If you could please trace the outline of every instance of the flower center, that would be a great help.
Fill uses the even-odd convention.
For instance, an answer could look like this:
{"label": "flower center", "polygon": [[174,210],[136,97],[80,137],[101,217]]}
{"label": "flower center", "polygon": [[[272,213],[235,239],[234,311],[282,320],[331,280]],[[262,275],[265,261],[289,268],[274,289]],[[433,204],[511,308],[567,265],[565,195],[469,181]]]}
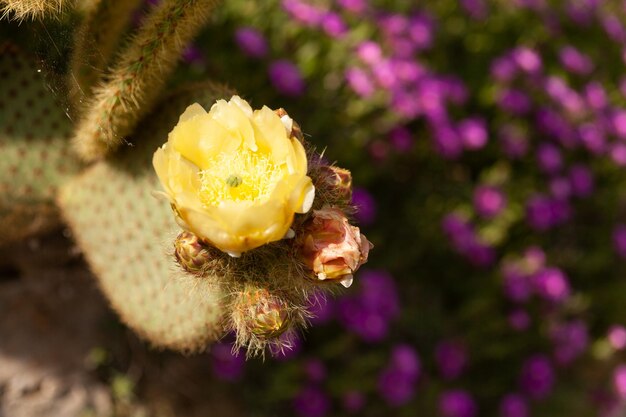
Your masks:
{"label": "flower center", "polygon": [[249,150],[242,150],[235,154],[221,153],[209,161],[209,168],[200,172],[201,185],[199,195],[201,202],[206,206],[215,206],[224,201],[248,201],[255,202],[264,200],[269,198],[276,184],[282,177],[281,166],[274,163],[266,156]]}

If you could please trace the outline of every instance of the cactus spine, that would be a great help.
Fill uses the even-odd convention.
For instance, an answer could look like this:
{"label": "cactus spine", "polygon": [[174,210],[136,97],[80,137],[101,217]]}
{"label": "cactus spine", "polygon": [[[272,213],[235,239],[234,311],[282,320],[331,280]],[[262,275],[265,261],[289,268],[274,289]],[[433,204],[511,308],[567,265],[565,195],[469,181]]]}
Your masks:
{"label": "cactus spine", "polygon": [[65,5],[70,2],[67,0],[0,0],[0,18],[8,17],[10,19],[20,20],[31,19],[39,19],[60,13]]}
{"label": "cactus spine", "polygon": [[151,110],[161,88],[172,71],[183,49],[205,22],[215,4],[215,0],[163,0],[149,15],[128,47],[119,57],[118,62],[107,76],[105,81],[95,89],[93,99],[86,105],[85,116],[79,123],[74,140],[74,144],[78,153],[84,160],[89,161],[100,159],[121,145],[132,131],[141,117]]}

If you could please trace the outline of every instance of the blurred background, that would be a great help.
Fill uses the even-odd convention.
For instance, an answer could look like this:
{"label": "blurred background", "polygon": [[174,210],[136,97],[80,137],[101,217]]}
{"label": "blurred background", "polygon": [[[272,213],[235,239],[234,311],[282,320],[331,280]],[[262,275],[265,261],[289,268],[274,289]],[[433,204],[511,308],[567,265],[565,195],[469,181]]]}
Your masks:
{"label": "blurred background", "polygon": [[[258,2],[229,0],[218,9],[210,24],[186,51],[172,82],[211,78],[234,88],[254,106],[284,107],[301,126],[307,139],[330,160],[353,171],[357,223],[376,247],[351,288],[336,297],[315,302],[316,317],[292,350],[246,361],[244,354],[234,354],[228,339],[193,357],[156,351],[123,326],[109,308],[65,229],[0,249],[0,416],[382,416],[503,417],[626,416],[626,2],[594,0],[269,0]],[[73,25],[71,17],[40,26],[1,22],[3,34],[36,50],[42,67],[52,73],[64,71]],[[51,94],[58,94],[59,84],[52,75],[47,82]],[[139,23],[148,4],[134,16]]]}

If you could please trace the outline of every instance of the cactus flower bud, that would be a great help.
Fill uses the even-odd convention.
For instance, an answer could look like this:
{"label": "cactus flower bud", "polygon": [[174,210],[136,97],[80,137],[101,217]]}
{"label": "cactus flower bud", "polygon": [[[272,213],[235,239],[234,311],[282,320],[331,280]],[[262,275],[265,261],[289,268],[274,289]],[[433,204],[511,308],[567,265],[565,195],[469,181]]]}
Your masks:
{"label": "cactus flower bud", "polygon": [[278,337],[287,330],[291,321],[288,306],[282,299],[270,293],[267,289],[247,287],[237,295],[234,312],[234,321],[239,323],[249,332],[262,339],[272,339]]}
{"label": "cactus flower bud", "polygon": [[338,280],[343,286],[348,287],[352,284],[353,274],[359,267],[367,261],[369,251],[373,246],[361,232],[358,227],[350,225],[343,212],[336,208],[326,207],[319,210],[315,210],[312,217],[305,226],[305,229],[300,240],[300,253],[305,263],[316,275],[319,280]]}
{"label": "cactus flower bud", "polygon": [[320,189],[328,190],[336,199],[347,202],[351,200],[352,194],[352,177],[350,171],[336,166],[320,166],[318,169],[318,178],[316,186]]}
{"label": "cactus flower bud", "polygon": [[187,271],[194,274],[201,275],[205,269],[207,264],[212,258],[207,246],[203,244],[197,236],[192,233],[183,230],[177,237],[174,243],[174,254],[177,261],[180,266]]}

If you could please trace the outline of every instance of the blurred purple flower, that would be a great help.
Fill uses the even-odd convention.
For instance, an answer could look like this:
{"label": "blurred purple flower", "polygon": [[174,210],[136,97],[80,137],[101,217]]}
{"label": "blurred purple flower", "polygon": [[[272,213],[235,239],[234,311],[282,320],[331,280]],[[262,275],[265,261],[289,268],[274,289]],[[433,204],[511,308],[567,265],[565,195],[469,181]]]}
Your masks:
{"label": "blurred purple flower", "polygon": [[551,198],[541,194],[539,194],[529,198],[526,205],[526,219],[529,225],[534,229],[540,231],[545,231],[553,227],[561,224],[568,220],[571,215],[571,208],[567,202],[568,201]]}
{"label": "blurred purple flower", "polygon": [[344,9],[353,13],[357,14],[361,14],[367,9],[368,5],[367,0],[337,0],[338,5]]}
{"label": "blurred purple flower", "polygon": [[395,14],[391,13],[389,14],[384,14],[379,16],[378,21],[378,25],[379,27],[387,37],[400,36],[405,35],[408,29],[409,23],[409,18],[402,14]]}
{"label": "blurred purple flower", "polygon": [[563,66],[570,72],[583,75],[589,74],[593,69],[593,63],[589,57],[581,52],[572,45],[567,46],[562,48],[559,53],[559,58]]}
{"label": "blurred purple flower", "polygon": [[592,173],[590,169],[583,165],[578,164],[572,167],[569,172],[569,179],[571,186],[572,191],[575,196],[583,198],[588,197],[593,193],[594,189],[594,181]]}
{"label": "blurred purple flower", "polygon": [[545,172],[549,174],[554,174],[561,170],[563,163],[562,155],[560,150],[553,144],[544,142],[539,145],[537,151],[537,159],[539,167]]}
{"label": "blurred purple flower", "polygon": [[626,365],[619,365],[615,370],[613,376],[613,383],[616,392],[620,400],[626,400]]}
{"label": "blurred purple flower", "polygon": [[393,89],[397,85],[398,81],[397,75],[390,59],[383,59],[378,62],[372,65],[372,71],[375,78],[377,82],[382,88],[387,89]]}
{"label": "blurred purple flower", "polygon": [[442,417],[474,417],[478,414],[478,409],[475,401],[471,395],[467,391],[461,390],[450,390],[442,393],[439,398],[439,412]]}
{"label": "blurred purple flower", "polygon": [[435,146],[438,152],[446,159],[455,159],[461,155],[463,151],[463,143],[459,135],[454,129],[447,125],[436,125],[434,131],[434,136]]}
{"label": "blurred purple flower", "polygon": [[380,394],[389,405],[396,407],[404,405],[412,399],[415,393],[415,381],[400,370],[401,369],[393,368],[385,368],[380,374],[378,380],[378,389]]}
{"label": "blurred purple flower", "polygon": [[409,19],[408,26],[408,34],[413,44],[418,50],[422,50],[430,48],[432,46],[434,35],[433,37],[434,25],[432,19],[424,14],[416,14]]}
{"label": "blurred purple flower", "polygon": [[197,46],[192,44],[186,47],[182,54],[182,58],[186,63],[194,65],[204,65],[206,58],[204,52]]}
{"label": "blurred purple flower", "polygon": [[621,258],[626,259],[626,224],[618,224],[614,227],[612,236],[613,242],[613,246],[616,252]]}
{"label": "blurred purple flower", "polygon": [[596,111],[602,110],[606,108],[608,104],[608,100],[606,92],[604,88],[600,83],[596,81],[592,81],[585,86],[583,94],[588,105],[590,107]]}
{"label": "blurred purple flower", "polygon": [[412,119],[419,115],[422,110],[421,104],[413,94],[403,89],[395,89],[392,91],[391,108],[399,115],[408,119]]}
{"label": "blurred purple flower", "polygon": [[394,347],[392,351],[389,367],[400,370],[402,372],[409,378],[415,381],[419,378],[421,371],[421,361],[414,347],[406,344],[399,344]]}
{"label": "blurred purple flower", "polygon": [[288,332],[281,335],[280,338],[283,342],[281,348],[276,347],[276,345],[271,345],[270,350],[271,356],[276,360],[280,362],[287,361],[297,356],[300,352],[302,348],[302,342],[298,335],[293,333]]}
{"label": "blurred purple flower", "polygon": [[296,396],[293,402],[293,406],[297,414],[302,417],[324,417],[330,412],[331,406],[331,402],[327,395],[319,388],[313,386],[309,386],[302,389]]}
{"label": "blurred purple flower", "polygon": [[411,149],[413,144],[413,140],[411,132],[405,127],[398,126],[392,129],[388,134],[389,139],[391,143],[397,151],[402,152],[406,152]]}
{"label": "blurred purple flower", "polygon": [[244,54],[256,58],[261,58],[267,55],[268,47],[265,37],[256,29],[249,27],[241,27],[235,33],[235,41]]}
{"label": "blurred purple flower", "polygon": [[512,51],[512,57],[517,66],[523,71],[530,74],[535,74],[542,70],[542,63],[541,58],[538,53],[534,50],[528,47],[519,47]]}
{"label": "blurred purple flower", "polygon": [[560,269],[552,267],[553,268],[546,268],[537,273],[533,278],[533,286],[537,294],[542,298],[549,301],[557,303],[562,302],[568,298],[571,292],[569,281],[564,273]]}
{"label": "blurred purple flower", "polygon": [[366,189],[359,187],[354,187],[352,195],[352,203],[355,207],[356,211],[354,215],[358,222],[363,225],[369,225],[373,223],[376,217],[377,208],[376,207],[376,202],[374,198]]}
{"label": "blurred purple flower", "polygon": [[612,143],[609,152],[612,160],[617,166],[622,167],[626,166],[626,144],[622,143]]}
{"label": "blurred purple flower", "polygon": [[626,109],[617,109],[613,112],[612,117],[612,124],[613,130],[616,136],[621,139],[626,139]]}
{"label": "blurred purple flower", "polygon": [[498,105],[505,111],[518,116],[527,114],[532,109],[532,102],[526,93],[516,89],[507,89],[502,90],[498,96]]}
{"label": "blurred purple flower", "polygon": [[583,146],[592,153],[597,155],[602,154],[606,151],[606,141],[605,134],[603,130],[597,123],[589,122],[590,123],[585,123],[579,126],[579,133]]}
{"label": "blurred purple flower", "polygon": [[520,303],[527,301],[530,297],[532,293],[532,286],[529,277],[521,271],[519,267],[515,264],[505,264],[502,272],[504,280],[503,286],[505,294],[509,300]]}
{"label": "blurred purple flower", "polygon": [[279,93],[288,96],[298,96],[305,92],[305,83],[299,70],[292,62],[285,60],[279,60],[271,64],[269,68],[269,73],[270,81]]}
{"label": "blurred purple flower", "polygon": [[376,88],[373,81],[370,76],[366,71],[360,68],[354,67],[346,70],[345,78],[349,85],[355,93],[364,98],[371,96],[374,92]]}
{"label": "blurred purple flower", "polygon": [[492,218],[496,216],[506,207],[507,203],[506,197],[498,187],[482,185],[477,187],[474,192],[473,201],[476,212],[481,216],[485,218]]}
{"label": "blurred purple flower", "polygon": [[528,358],[523,364],[520,376],[520,386],[522,390],[533,399],[544,399],[551,393],[555,380],[554,370],[548,358],[544,355],[539,354]]}
{"label": "blurred purple flower", "polygon": [[529,408],[527,403],[523,396],[519,394],[515,393],[511,393],[502,398],[499,407],[499,417],[529,417]]}
{"label": "blurred purple flower", "polygon": [[281,4],[283,9],[293,18],[303,24],[310,27],[314,27],[320,24],[324,14],[324,12],[316,7],[301,0],[282,0]]}
{"label": "blurred purple flower", "polygon": [[626,348],[626,328],[621,325],[614,325],[609,328],[607,337],[612,347],[616,350],[622,350]]}
{"label": "blurred purple flower", "polygon": [[360,60],[369,65],[374,65],[380,62],[383,57],[381,48],[379,44],[373,41],[369,40],[363,42],[358,45],[356,49],[356,53]]}
{"label": "blurred purple flower", "polygon": [[606,14],[601,17],[601,23],[604,30],[611,39],[618,43],[624,43],[626,40],[626,31],[622,23],[619,18],[615,15],[610,14]]}
{"label": "blurred purple flower", "polygon": [[491,75],[497,80],[501,82],[507,82],[512,80],[515,76],[517,72],[517,67],[514,60],[509,56],[503,56],[493,60],[491,64]]}
{"label": "blurred purple flower", "polygon": [[321,25],[324,31],[328,35],[333,38],[339,38],[343,36],[348,30],[347,26],[339,14],[332,12],[328,12],[323,15],[321,21]]}
{"label": "blurred purple flower", "polygon": [[481,20],[486,18],[488,14],[488,10],[486,2],[483,0],[460,0],[460,4],[464,11],[472,18],[477,20]]}
{"label": "blurred purple flower", "polygon": [[366,403],[366,398],[364,394],[358,391],[349,391],[344,394],[342,399],[343,407],[347,412],[351,414],[355,414],[361,411],[364,407]]}
{"label": "blurred purple flower", "polygon": [[488,140],[487,126],[484,120],[480,118],[469,118],[460,122],[458,126],[459,135],[464,145],[467,149],[475,150],[483,148],[486,144]]}
{"label": "blurred purple flower", "polygon": [[448,380],[453,380],[458,378],[465,371],[468,361],[467,352],[463,344],[457,341],[449,340],[443,340],[436,345],[435,350],[435,358],[439,372],[443,379]]}
{"label": "blurred purple flower", "polygon": [[586,351],[589,343],[589,338],[587,326],[582,320],[576,320],[571,322],[561,323],[554,326],[550,332],[550,337],[554,345],[554,356],[557,363],[561,365],[568,365]]}
{"label": "blurred purple flower", "polygon": [[219,343],[213,345],[211,349],[212,369],[215,376],[221,380],[231,382],[239,380],[243,375],[245,364],[245,355],[240,353],[233,354],[232,349],[232,345],[228,343]]}

